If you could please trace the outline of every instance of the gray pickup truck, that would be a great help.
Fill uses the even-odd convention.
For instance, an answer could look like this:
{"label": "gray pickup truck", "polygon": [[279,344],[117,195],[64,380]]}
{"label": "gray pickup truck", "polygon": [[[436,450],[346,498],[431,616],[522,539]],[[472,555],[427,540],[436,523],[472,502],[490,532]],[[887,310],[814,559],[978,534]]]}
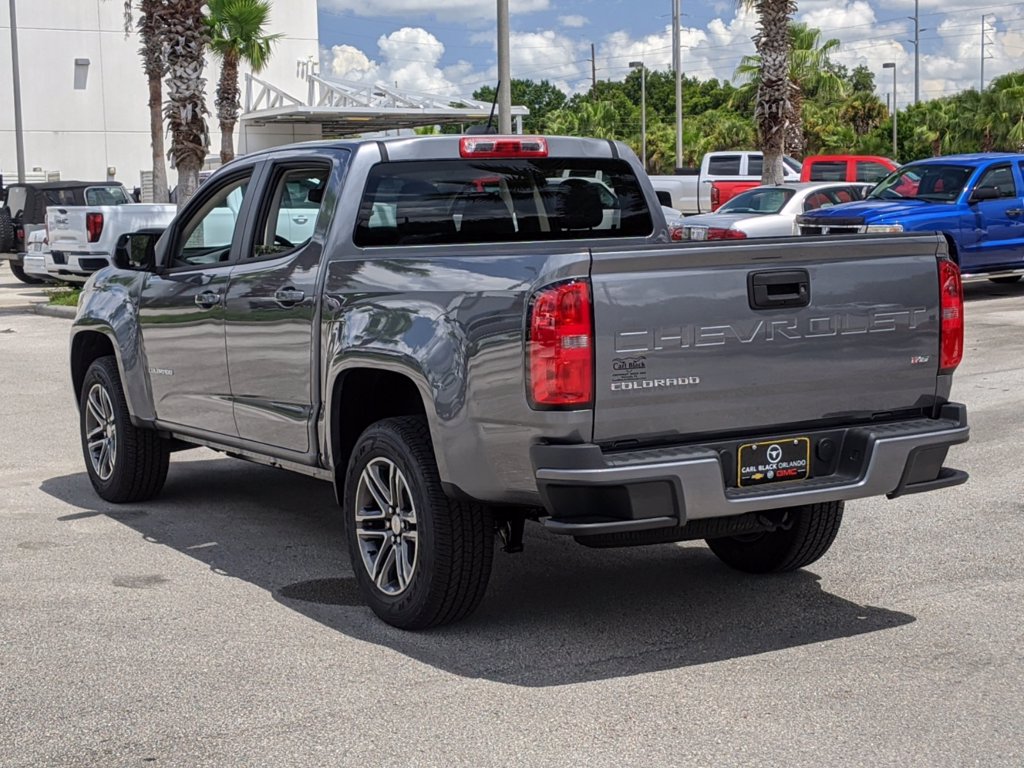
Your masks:
{"label": "gray pickup truck", "polygon": [[[70,361],[87,472],[98,495],[111,502],[138,502],[161,491],[172,451],[198,446],[331,481],[339,499],[353,569],[366,603],[385,621],[410,630],[457,620],[472,611],[484,594],[496,545],[518,552],[526,520],[595,548],[703,539],[726,564],[755,574],[801,568],[822,557],[837,536],[845,500],[934,490],[963,483],[967,474],[944,466],[948,448],[969,439],[965,407],[948,401],[952,374],[962,355],[963,307],[959,274],[941,237],[931,235],[811,238],[671,245],[655,193],[631,150],[616,141],[555,137],[449,136],[300,144],[243,156],[212,175],[164,233],[140,232],[122,238],[113,265],[88,280],[72,330]],[[291,220],[299,208],[316,226],[304,227]]]}

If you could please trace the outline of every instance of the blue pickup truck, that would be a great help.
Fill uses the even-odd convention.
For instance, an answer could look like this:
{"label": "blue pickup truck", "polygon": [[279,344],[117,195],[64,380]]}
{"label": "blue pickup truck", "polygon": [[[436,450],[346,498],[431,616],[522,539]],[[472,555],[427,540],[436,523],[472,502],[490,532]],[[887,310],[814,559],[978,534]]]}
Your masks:
{"label": "blue pickup truck", "polygon": [[998,282],[1016,282],[1022,276],[1012,272],[1024,269],[1024,154],[987,153],[934,158],[911,163],[899,168],[879,183],[864,200],[812,211],[797,218],[801,235],[829,235],[863,233],[940,232],[947,238],[951,255],[959,264],[964,274],[985,275]]}

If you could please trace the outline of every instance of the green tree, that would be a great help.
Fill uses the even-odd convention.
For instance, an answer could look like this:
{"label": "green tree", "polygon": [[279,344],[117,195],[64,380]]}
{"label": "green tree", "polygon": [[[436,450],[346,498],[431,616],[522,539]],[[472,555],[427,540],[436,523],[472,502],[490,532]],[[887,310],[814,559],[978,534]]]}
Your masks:
{"label": "green tree", "polygon": [[170,157],[172,166],[179,171],[177,202],[180,210],[194,193],[199,184],[199,175],[209,147],[209,134],[206,119],[208,112],[205,99],[204,54],[209,38],[203,10],[206,0],[163,0],[166,13],[161,31],[162,43],[167,56],[166,88],[167,96],[164,113],[171,139]]}
{"label": "green tree", "polygon": [[207,24],[212,52],[221,60],[221,73],[217,89],[216,105],[221,135],[220,159],[225,165],[234,158],[233,135],[240,111],[239,66],[243,61],[256,73],[263,71],[271,59],[274,43],[284,35],[266,33],[265,28],[269,21],[271,6],[270,0],[207,0],[208,8]]}
{"label": "green tree", "polygon": [[848,77],[844,79],[850,91],[855,94],[863,93],[874,94],[876,90],[875,78],[873,73],[867,66],[862,64],[855,67]]}
{"label": "green tree", "polygon": [[[536,82],[532,80],[512,78],[511,97],[512,104],[528,107],[530,113],[523,119],[523,128],[525,133],[538,133],[542,131],[549,114],[560,109],[565,105],[567,97],[562,91],[547,80]],[[484,86],[473,93],[473,98],[482,101],[493,102],[497,90],[491,86]]]}

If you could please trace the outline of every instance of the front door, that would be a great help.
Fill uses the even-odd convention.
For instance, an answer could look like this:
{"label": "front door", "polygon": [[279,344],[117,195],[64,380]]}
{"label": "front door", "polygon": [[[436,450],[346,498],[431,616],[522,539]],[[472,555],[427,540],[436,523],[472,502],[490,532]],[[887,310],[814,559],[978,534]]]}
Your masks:
{"label": "front door", "polygon": [[244,169],[209,188],[201,187],[168,235],[170,239],[164,259],[165,270],[148,277],[140,298],[140,325],[157,418],[165,424],[236,437],[225,347],[224,325],[225,315],[224,300],[232,266],[238,256],[238,232],[247,208],[252,169]]}
{"label": "front door", "polygon": [[243,244],[244,254],[232,270],[226,298],[226,344],[235,418],[240,437],[290,451],[306,453],[311,450],[310,435],[314,403],[313,333],[317,332],[318,280],[328,216],[321,209],[333,165],[331,157],[279,161],[268,169],[264,195],[254,213],[255,225]]}
{"label": "front door", "polygon": [[960,267],[968,272],[1000,267],[1021,265],[1024,245],[1024,206],[1012,166],[1008,163],[994,166],[984,172],[974,187],[974,191],[982,189],[994,189],[1000,197],[970,203],[971,212],[966,218],[965,236],[966,246],[960,257]]}

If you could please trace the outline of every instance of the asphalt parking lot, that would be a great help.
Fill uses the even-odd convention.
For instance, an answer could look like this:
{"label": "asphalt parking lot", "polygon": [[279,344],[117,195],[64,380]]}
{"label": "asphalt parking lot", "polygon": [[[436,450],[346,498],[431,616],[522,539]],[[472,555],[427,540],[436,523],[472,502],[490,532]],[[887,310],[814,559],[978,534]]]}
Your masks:
{"label": "asphalt parking lot", "polygon": [[156,502],[119,508],[97,499],[84,472],[65,356],[70,321],[22,312],[19,288],[4,268],[0,278],[0,766],[929,766],[1024,766],[1024,507],[1019,459],[1024,416],[1024,286],[968,285],[966,359],[957,376],[953,396],[971,407],[972,442],[954,450],[949,463],[972,473],[970,484],[942,493],[850,503],[839,539],[826,557],[803,572],[768,579],[729,572],[699,543],[597,552],[529,528],[523,555],[499,555],[482,608],[462,624],[416,635],[380,623],[359,601],[336,523],[329,485],[197,450],[174,454],[166,490]]}

